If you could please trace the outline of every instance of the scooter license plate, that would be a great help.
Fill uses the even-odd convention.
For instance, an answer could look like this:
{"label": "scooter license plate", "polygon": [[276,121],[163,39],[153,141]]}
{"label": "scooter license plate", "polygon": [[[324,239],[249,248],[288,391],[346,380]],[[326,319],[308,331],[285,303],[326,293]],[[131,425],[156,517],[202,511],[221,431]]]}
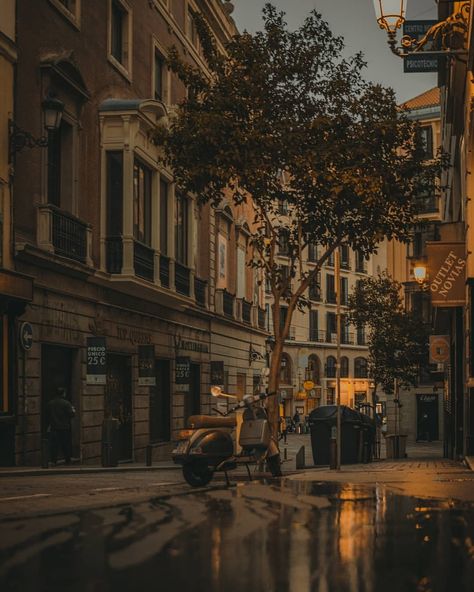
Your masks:
{"label": "scooter license plate", "polygon": [[182,454],[186,453],[188,447],[189,441],[187,440],[183,440],[178,442],[176,447],[173,451],[173,454]]}

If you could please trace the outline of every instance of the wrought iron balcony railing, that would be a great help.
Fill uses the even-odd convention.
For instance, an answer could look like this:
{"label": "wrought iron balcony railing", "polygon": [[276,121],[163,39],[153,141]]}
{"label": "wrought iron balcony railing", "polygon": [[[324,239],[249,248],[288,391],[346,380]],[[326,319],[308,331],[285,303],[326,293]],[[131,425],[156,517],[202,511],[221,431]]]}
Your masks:
{"label": "wrought iron balcony railing", "polygon": [[175,261],[175,282],[176,292],[186,296],[190,296],[190,269],[181,264]]}
{"label": "wrought iron balcony railing", "polygon": [[154,281],[154,250],[150,247],[134,239],[134,251],[133,255],[135,275],[152,282]]}

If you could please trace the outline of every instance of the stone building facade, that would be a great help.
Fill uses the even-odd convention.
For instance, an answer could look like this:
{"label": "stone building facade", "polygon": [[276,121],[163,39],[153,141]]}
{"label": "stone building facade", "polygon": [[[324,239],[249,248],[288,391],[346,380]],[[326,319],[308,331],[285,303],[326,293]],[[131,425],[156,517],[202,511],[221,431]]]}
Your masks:
{"label": "stone building facade", "polygon": [[245,206],[198,207],[194,196],[180,194],[172,183],[172,173],[159,163],[160,149],[152,140],[153,129],[165,123],[187,91],[163,62],[168,47],[176,45],[189,61],[205,70],[192,15],[200,10],[211,27],[220,48],[236,30],[226,3],[204,0],[106,0],[94,3],[82,0],[18,0],[17,14],[19,55],[16,67],[16,121],[23,129],[41,130],[43,97],[53,96],[65,105],[60,128],[49,136],[48,147],[19,152],[14,162],[14,234],[16,270],[34,279],[33,297],[19,320],[32,328],[32,346],[26,350],[17,344],[15,463],[39,464],[48,426],[47,404],[57,387],[64,386],[77,412],[73,422],[73,456],[85,463],[100,463],[104,418],[118,419],[120,461],[143,460],[147,444],[153,444],[154,458],[167,458],[174,438],[190,414],[211,412],[210,382],[220,382],[232,392],[242,393],[257,386],[264,363],[266,331],[264,303],[252,270],[245,266],[250,222]]}

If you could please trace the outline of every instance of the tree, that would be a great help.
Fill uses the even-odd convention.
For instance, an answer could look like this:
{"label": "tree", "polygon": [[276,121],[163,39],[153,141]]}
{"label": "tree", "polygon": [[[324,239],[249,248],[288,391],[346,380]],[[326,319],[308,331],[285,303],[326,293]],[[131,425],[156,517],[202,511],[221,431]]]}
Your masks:
{"label": "tree", "polygon": [[[347,245],[367,256],[376,251],[378,243],[385,237],[406,241],[415,210],[413,196],[432,187],[435,165],[423,163],[423,148],[417,140],[415,127],[397,107],[393,90],[365,81],[361,74],[365,65],[361,53],[349,58],[342,58],[343,39],[334,36],[319,13],[312,11],[299,29],[289,32],[283,15],[268,3],[263,10],[264,30],[253,35],[246,32],[233,37],[221,53],[203,19],[197,14],[195,20],[209,71],[207,75],[188,64],[175,47],[169,51],[169,64],[189,88],[188,98],[180,106],[169,127],[158,130],[155,141],[163,144],[165,160],[174,172],[176,183],[185,191],[195,194],[199,202],[217,205],[226,197],[237,203],[251,201],[255,215],[251,236],[252,265],[264,272],[272,293],[273,349],[270,365],[269,390],[277,392],[281,356],[295,310],[309,307],[306,291],[330,255],[342,245]],[[317,244],[321,252],[312,271],[305,271],[301,263],[306,249]],[[270,410],[275,430],[278,410],[275,402]],[[285,246],[285,258],[278,256],[282,242]],[[286,307],[286,315],[281,314],[281,305]]]}
{"label": "tree", "polygon": [[359,281],[349,299],[350,321],[357,325],[367,326],[369,333],[368,337],[369,355],[369,372],[374,382],[373,402],[375,406],[377,389],[379,385],[387,393],[393,393],[395,378],[401,387],[415,386],[418,379],[420,365],[426,360],[428,335],[427,329],[421,320],[416,318],[404,309],[401,294],[402,286],[387,275],[380,275],[376,277],[369,277]]}

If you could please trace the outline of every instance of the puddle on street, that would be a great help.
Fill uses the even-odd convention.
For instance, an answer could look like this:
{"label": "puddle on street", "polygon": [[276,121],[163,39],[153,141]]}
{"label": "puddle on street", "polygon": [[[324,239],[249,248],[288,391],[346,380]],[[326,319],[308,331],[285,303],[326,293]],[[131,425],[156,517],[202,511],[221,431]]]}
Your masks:
{"label": "puddle on street", "polygon": [[[241,592],[439,592],[443,591],[472,592],[474,585],[474,507],[466,504],[416,499],[387,492],[384,488],[297,481],[285,483],[281,492],[275,484],[272,496],[261,499],[254,493],[246,497],[246,486],[153,501],[126,507],[86,511],[54,517],[3,522],[0,553],[0,581],[2,592],[111,592],[132,591]],[[331,502],[315,507],[305,501],[316,495]]]}

